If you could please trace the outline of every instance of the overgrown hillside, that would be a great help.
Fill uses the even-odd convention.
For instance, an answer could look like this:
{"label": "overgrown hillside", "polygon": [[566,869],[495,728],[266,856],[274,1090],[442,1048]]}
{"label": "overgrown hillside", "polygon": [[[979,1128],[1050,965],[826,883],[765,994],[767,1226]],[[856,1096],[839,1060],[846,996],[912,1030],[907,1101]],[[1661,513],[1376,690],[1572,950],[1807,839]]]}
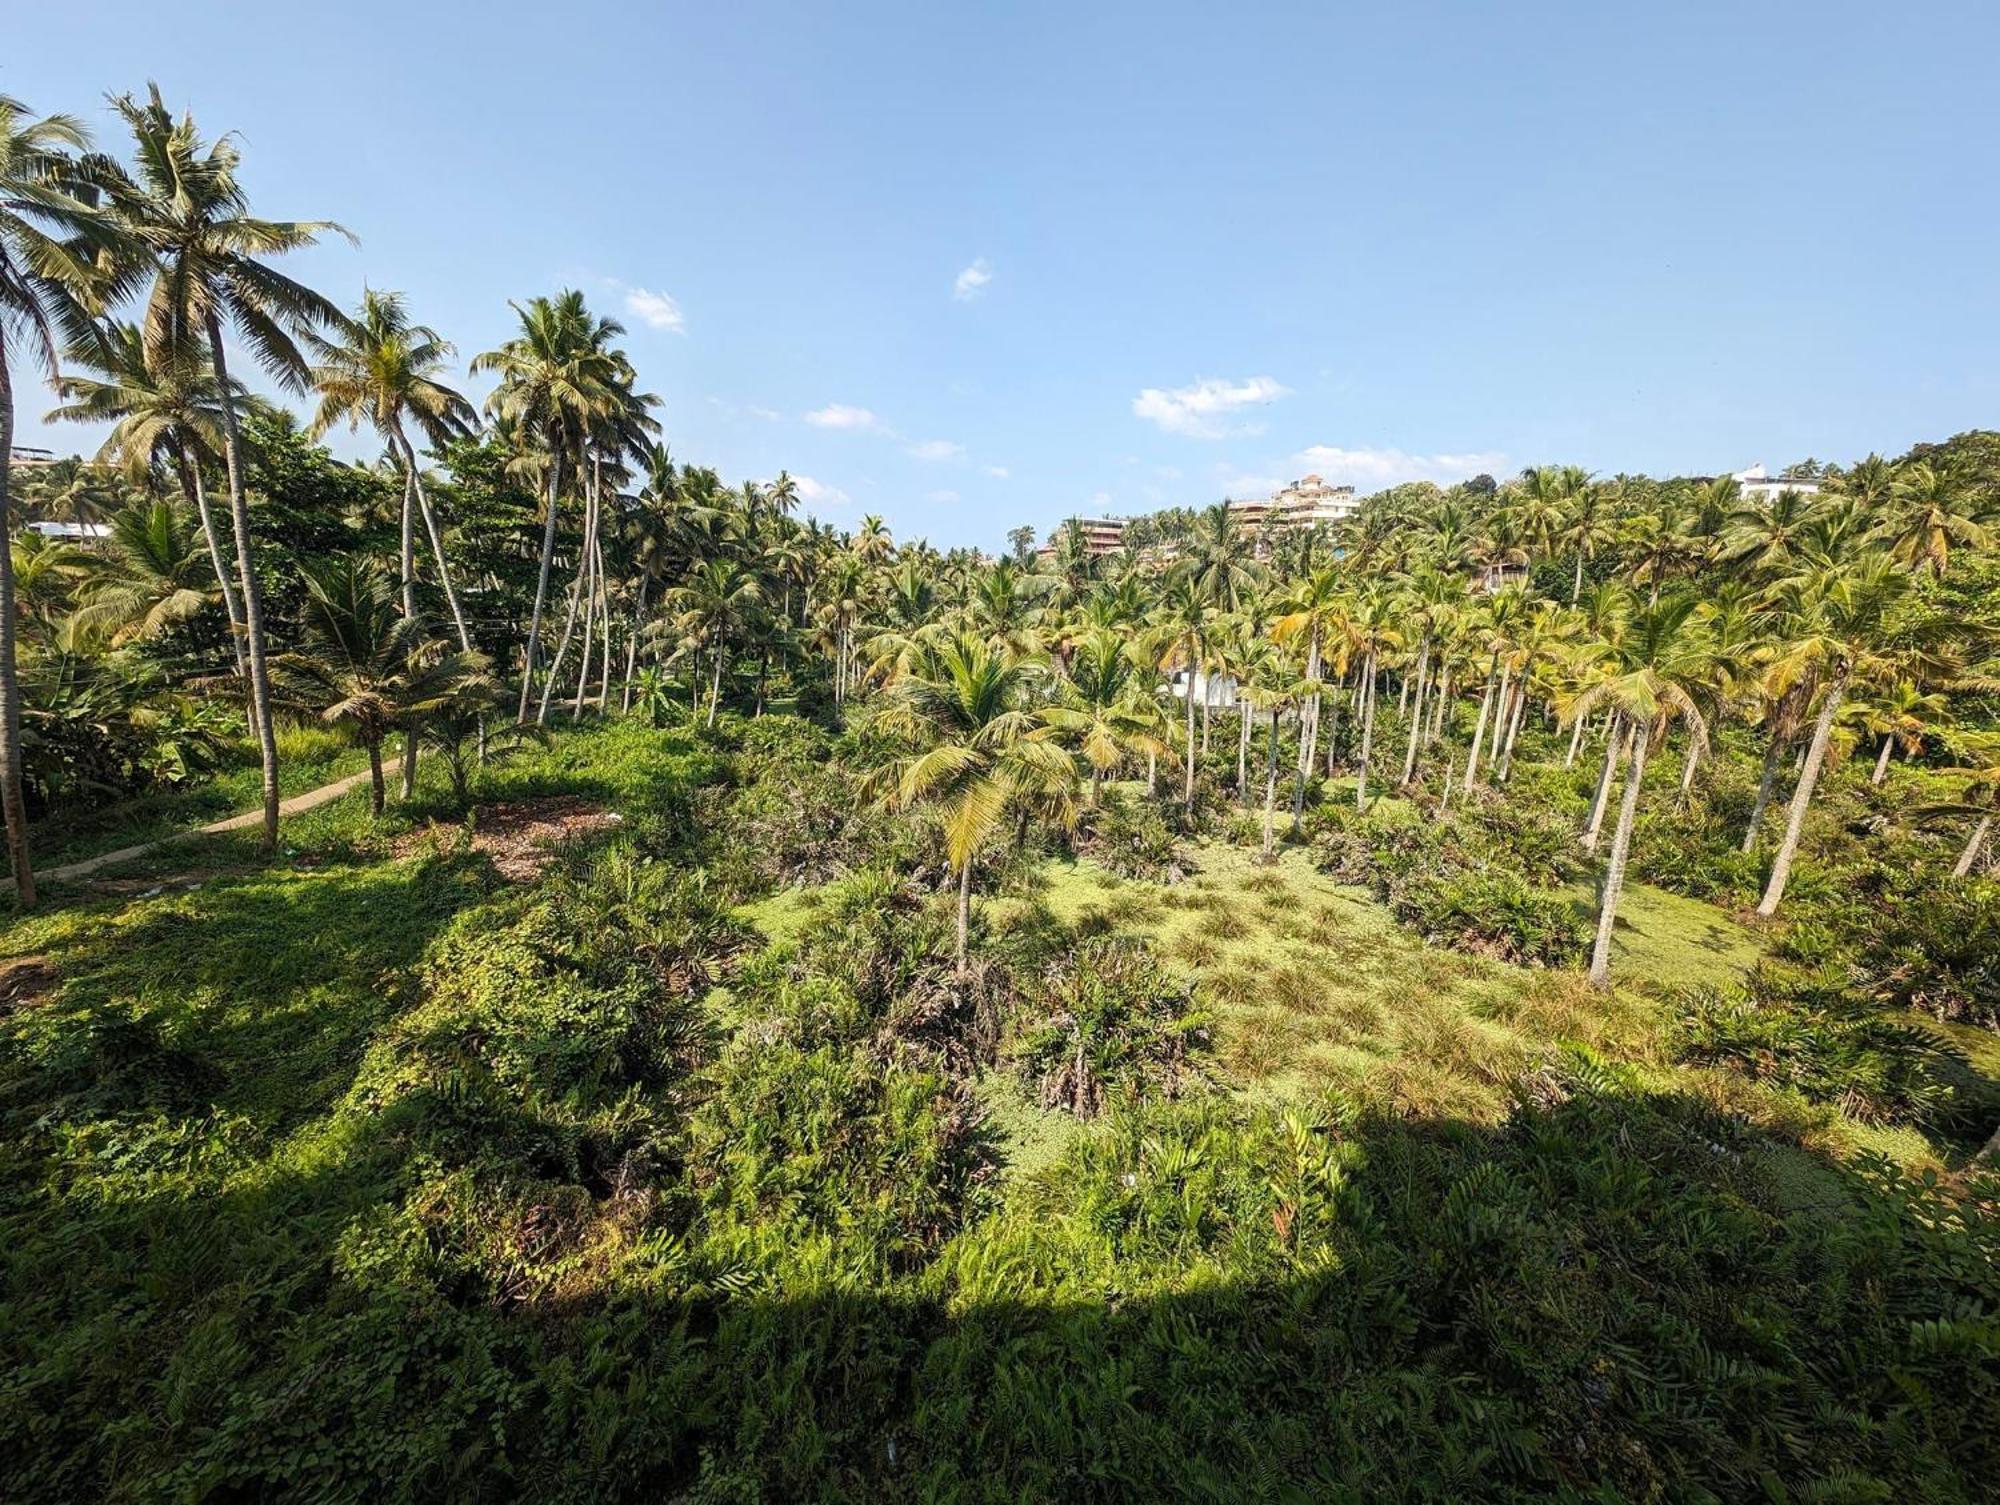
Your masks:
{"label": "overgrown hillside", "polygon": [[[1676,1499],[1989,1497],[1995,1454],[1997,1232],[1987,1191],[1951,1172],[2000,1103],[1993,1071],[1893,1036],[1829,1045],[1815,1011],[1787,1038],[1742,1043],[1716,1011],[1768,940],[1710,906],[1641,889],[1621,956],[1642,979],[1606,997],[1570,974],[1425,941],[1428,920],[1347,881],[1357,828],[1330,806],[1271,869],[1221,827],[1147,844],[1142,786],[1110,789],[1071,847],[1030,833],[975,914],[976,965],[954,975],[954,895],[931,824],[882,812],[856,796],[884,746],[772,717],[692,734],[617,722],[489,771],[465,820],[441,785],[379,827],[358,796],[298,822],[290,860],[264,868],[247,841],[161,851],[129,881],[5,932],[14,1000],[0,1030],[5,1311],[0,1446],[22,1498]],[[1439,871],[1497,869],[1496,804],[1443,827]],[[1767,962],[1758,987],[1800,988],[1806,963]]]}

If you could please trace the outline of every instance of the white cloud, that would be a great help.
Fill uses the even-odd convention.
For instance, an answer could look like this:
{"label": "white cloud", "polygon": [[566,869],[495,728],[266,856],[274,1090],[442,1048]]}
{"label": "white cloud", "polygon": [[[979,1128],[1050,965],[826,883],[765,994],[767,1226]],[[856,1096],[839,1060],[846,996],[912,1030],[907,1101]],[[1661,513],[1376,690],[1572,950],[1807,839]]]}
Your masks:
{"label": "white cloud", "polygon": [[746,409],[750,415],[764,421],[777,421],[782,416],[777,410],[758,405],[751,405]]}
{"label": "white cloud", "polygon": [[851,499],[844,490],[820,481],[808,475],[794,474],[792,478],[796,485],[801,501],[807,506],[837,507],[847,505]]}
{"label": "white cloud", "polygon": [[685,334],[685,319],[681,307],[671,295],[640,287],[626,287],[624,291],[624,308],[630,315],[656,330]]}
{"label": "white cloud", "polygon": [[938,503],[957,503],[962,499],[956,490],[944,489],[927,492],[927,500]]}
{"label": "white cloud", "polygon": [[936,461],[956,459],[964,455],[964,447],[956,442],[943,439],[933,439],[916,442],[908,446],[907,451],[913,457],[925,460]]}
{"label": "white cloud", "polygon": [[1268,475],[1246,473],[1225,467],[1218,467],[1221,490],[1225,496],[1238,499],[1250,499],[1268,496],[1287,484],[1284,479]]}
{"label": "white cloud", "polygon": [[1290,390],[1269,376],[1256,376],[1241,380],[1207,378],[1177,389],[1145,388],[1132,402],[1134,415],[1152,422],[1167,433],[1211,439],[1258,432],[1260,426],[1230,423],[1230,416],[1245,408],[1265,404],[1288,395]]}
{"label": "white cloud", "polygon": [[1393,448],[1349,448],[1323,444],[1308,447],[1295,457],[1298,465],[1336,484],[1350,484],[1364,492],[1422,479],[1446,486],[1482,473],[1499,474],[1507,468],[1506,455],[1496,451],[1412,453]]}
{"label": "white cloud", "polygon": [[986,257],[979,257],[958,273],[953,286],[953,297],[959,301],[969,301],[982,293],[992,280],[992,268]]}
{"label": "white cloud", "polygon": [[805,422],[817,427],[848,431],[874,431],[882,426],[871,410],[835,402],[805,414]]}
{"label": "white cloud", "polygon": [[988,465],[983,468],[986,475],[999,479],[1007,479],[1011,475],[1008,467],[997,465]]}

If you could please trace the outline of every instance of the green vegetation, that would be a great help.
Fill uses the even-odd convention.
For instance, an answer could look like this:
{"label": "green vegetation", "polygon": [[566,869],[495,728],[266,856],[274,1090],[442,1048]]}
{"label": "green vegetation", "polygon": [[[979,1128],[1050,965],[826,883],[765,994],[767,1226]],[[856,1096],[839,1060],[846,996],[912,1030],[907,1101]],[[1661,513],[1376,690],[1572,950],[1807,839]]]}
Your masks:
{"label": "green vegetation", "polygon": [[[387,292],[346,313],[269,265],[334,226],[252,217],[235,137],[208,138],[153,94],[116,100],[131,162],[0,98],[0,332],[45,355],[63,417],[112,425],[101,454],[14,483],[8,442],[21,343],[0,345],[0,790],[17,890],[0,938],[0,1477],[27,1499],[1017,1499],[1980,1500],[2000,1477],[2000,902],[1991,837],[2000,735],[1994,435],[1802,471],[1768,501],[1704,477],[1598,479],[1566,467],[1377,494],[1340,527],[1245,533],[1229,506],[1146,520],[1100,558],[1075,527],[1001,560],[798,519],[792,479],[736,486],[669,457],[621,337],[576,291],[521,302],[513,336],[471,363],[498,382],[482,415],[449,386],[451,347]],[[253,823],[62,881],[52,861],[144,842],[246,808]],[[307,425],[231,377],[225,336],[314,411]],[[279,824],[278,796],[364,769],[369,787]],[[315,442],[339,421],[379,435],[386,464],[342,465]],[[111,524],[75,545],[16,529],[15,508]]]}

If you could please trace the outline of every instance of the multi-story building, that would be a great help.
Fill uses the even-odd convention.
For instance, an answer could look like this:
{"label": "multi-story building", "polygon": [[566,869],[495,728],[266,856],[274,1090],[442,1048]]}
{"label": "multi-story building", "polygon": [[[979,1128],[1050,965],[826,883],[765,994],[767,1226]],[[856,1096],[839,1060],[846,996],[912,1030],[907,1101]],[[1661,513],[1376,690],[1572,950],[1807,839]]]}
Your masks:
{"label": "multi-story building", "polygon": [[1817,495],[1823,487],[1818,480],[1770,476],[1762,463],[1757,463],[1742,471],[1732,473],[1744,501],[1759,505],[1768,505],[1783,491],[1794,491],[1805,496]]}
{"label": "multi-story building", "polygon": [[46,449],[21,446],[12,446],[10,452],[10,464],[16,468],[37,468],[52,465],[57,461],[54,453]]}
{"label": "multi-story building", "polygon": [[1097,518],[1078,518],[1069,520],[1059,526],[1048,542],[1038,552],[1038,557],[1045,561],[1054,558],[1057,541],[1073,522],[1081,530],[1086,554],[1091,557],[1102,557],[1122,551],[1128,519],[1113,516]]}
{"label": "multi-story building", "polygon": [[1228,503],[1230,513],[1247,532],[1262,533],[1269,529],[1310,527],[1322,524],[1336,524],[1352,516],[1359,504],[1353,486],[1333,486],[1315,473],[1296,480],[1266,499],[1231,499]]}

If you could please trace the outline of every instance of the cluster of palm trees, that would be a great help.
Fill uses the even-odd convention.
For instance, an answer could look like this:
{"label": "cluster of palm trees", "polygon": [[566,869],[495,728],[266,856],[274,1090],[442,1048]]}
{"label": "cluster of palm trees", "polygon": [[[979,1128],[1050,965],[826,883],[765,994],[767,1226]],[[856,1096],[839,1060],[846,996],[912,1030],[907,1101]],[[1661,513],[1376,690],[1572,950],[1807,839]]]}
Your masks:
{"label": "cluster of palm trees", "polygon": [[[231,138],[210,141],[153,92],[112,101],[130,137],[129,163],[92,151],[78,123],[0,98],[0,528],[6,529],[15,350],[47,369],[63,418],[109,425],[101,457],[143,488],[91,556],[22,536],[0,561],[0,783],[19,901],[32,902],[21,785],[17,632],[44,646],[144,642],[206,612],[227,620],[229,675],[262,751],[266,842],[276,841],[278,789],[274,712],[297,707],[350,723],[369,753],[379,809],[384,746],[400,731],[406,795],[426,737],[461,771],[464,743],[550,719],[682,706],[709,723],[732,696],[761,714],[773,676],[846,712],[864,701],[908,751],[880,776],[888,800],[942,807],[964,934],[978,852],[1003,820],[1072,820],[1124,772],[1161,798],[1161,768],[1178,763],[1178,800],[1196,805],[1204,758],[1246,807],[1263,801],[1263,852],[1274,852],[1280,790],[1288,781],[1291,829],[1337,779],[1362,812],[1390,786],[1439,803],[1490,798],[1510,783],[1526,729],[1560,723],[1563,763],[1593,758],[1599,776],[1579,841],[1595,852],[1610,829],[1593,974],[1601,980],[1645,778],[1678,732],[1681,799],[1691,798],[1717,727],[1741,722],[1764,741],[1758,796],[1743,842],[1752,851],[1796,757],[1761,908],[1777,909],[1829,751],[1872,736],[1879,781],[1896,758],[1939,744],[1966,749],[1971,790],[1928,814],[1973,822],[1960,870],[1970,870],[1991,827],[1992,740],[1950,723],[1992,645],[1977,624],[1944,616],[1919,583],[1992,543],[1993,499],[1946,467],[1871,459],[1757,503],[1728,480],[1664,485],[1540,466],[1507,483],[1388,491],[1339,528],[1248,534],[1226,503],[1133,530],[1124,553],[1094,558],[1079,527],[1000,559],[895,540],[878,517],[842,534],[800,517],[792,478],[734,486],[670,456],[615,323],[573,291],[516,304],[517,332],[470,365],[496,381],[482,414],[447,381],[454,350],[394,293],[371,290],[347,311],[274,269],[273,260],[339,226],[252,216]],[[272,642],[246,480],[244,418],[262,404],[230,370],[233,345],[278,388],[314,403],[308,433],[364,426],[380,440],[398,504],[393,558],[300,558],[296,641]],[[470,564],[469,537],[425,465],[471,440],[498,457],[509,484],[533,498],[532,589],[514,589]]]}
{"label": "cluster of palm trees", "polygon": [[[1493,797],[1510,780],[1525,725],[1566,726],[1551,744],[1571,767],[1590,749],[1600,771],[1579,841],[1605,858],[1591,976],[1602,984],[1645,780],[1663,747],[1678,734],[1681,804],[1692,798],[1717,728],[1735,721],[1763,742],[1761,789],[1743,843],[1756,849],[1784,767],[1796,767],[1758,909],[1778,910],[1831,751],[1876,736],[1878,783],[1894,754],[1935,742],[1968,755],[1969,796],[1916,813],[1972,820],[1956,872],[1969,872],[1990,829],[1996,739],[1950,722],[1952,704],[1995,687],[1980,661],[1994,649],[1993,627],[1946,613],[1928,601],[1919,578],[1944,575],[1956,549],[1988,547],[1993,502],[1921,462],[1896,469],[1874,459],[1768,504],[1746,501],[1727,479],[1631,504],[1622,487],[1569,470],[1531,469],[1503,488],[1378,499],[1337,531],[1264,540],[1243,534],[1226,504],[1202,512],[1169,549],[1092,561],[1074,530],[1061,531],[1039,565],[960,566],[916,551],[879,562],[859,613],[875,620],[864,679],[887,685],[887,724],[913,739],[886,788],[893,802],[940,804],[964,902],[974,853],[1011,810],[1073,818],[1072,784],[1093,804],[1106,774],[1178,755],[1188,805],[1223,705],[1235,708],[1235,794],[1253,800],[1252,732],[1264,724],[1264,855],[1272,853],[1284,725],[1294,833],[1308,798],[1338,776],[1363,811],[1386,783],[1438,802]],[[1567,586],[1542,595],[1526,568],[1540,560]],[[1379,768],[1391,730],[1401,757]]]}

